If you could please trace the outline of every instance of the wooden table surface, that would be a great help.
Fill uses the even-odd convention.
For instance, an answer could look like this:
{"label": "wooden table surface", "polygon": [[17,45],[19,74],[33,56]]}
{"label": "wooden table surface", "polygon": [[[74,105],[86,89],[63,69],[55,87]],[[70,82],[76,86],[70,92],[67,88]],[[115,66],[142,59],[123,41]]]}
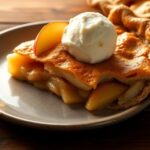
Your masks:
{"label": "wooden table surface", "polygon": [[[25,127],[7,122],[0,118],[0,150],[24,150],[41,149],[39,150],[48,149],[61,149],[76,150],[80,149],[91,150],[128,150],[130,149],[135,150],[150,150],[150,108],[146,108],[143,112],[136,116],[130,119],[119,124],[107,127],[101,129],[97,129],[84,131],[69,132],[47,131]],[[20,24],[29,22],[45,20],[54,19],[67,19],[71,17],[80,12],[94,10],[87,6],[85,0],[23,0],[0,0],[0,30],[2,30]]]}

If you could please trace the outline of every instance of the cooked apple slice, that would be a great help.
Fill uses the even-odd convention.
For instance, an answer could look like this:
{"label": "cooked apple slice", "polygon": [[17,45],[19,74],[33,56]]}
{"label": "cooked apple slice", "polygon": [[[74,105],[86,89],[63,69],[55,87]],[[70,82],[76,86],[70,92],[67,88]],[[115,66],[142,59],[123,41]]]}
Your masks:
{"label": "cooked apple slice", "polygon": [[59,87],[60,83],[59,85],[60,79],[57,77],[50,77],[49,81],[47,82],[47,86],[49,90],[59,96],[61,96],[60,89],[60,85]]}
{"label": "cooked apple slice", "polygon": [[119,95],[123,93],[126,89],[127,87],[124,85],[120,83],[112,82],[109,82],[101,84],[97,87],[97,89],[92,92],[89,98],[89,99],[86,104],[86,108],[91,111],[98,109],[102,109],[106,107],[109,104],[118,98]]}
{"label": "cooked apple slice", "polygon": [[62,79],[57,77],[51,77],[48,83],[47,84],[48,87],[50,91],[51,91],[57,95],[62,97],[62,98],[64,102],[64,103],[69,104],[81,103],[85,101],[86,100],[85,97],[85,92],[83,97],[81,93],[82,92],[80,92],[75,88],[68,83]]}
{"label": "cooked apple slice", "polygon": [[62,98],[64,102],[64,103],[68,104],[72,104],[81,103],[85,101],[85,99],[82,99],[84,98],[80,96],[76,88],[72,87],[69,83],[67,83],[62,80],[61,79],[59,83],[60,85],[60,90]]}
{"label": "cooked apple slice", "polygon": [[134,84],[129,87],[127,91],[120,96],[118,102],[119,105],[123,105],[127,103],[129,101],[135,97],[140,94],[140,93],[143,89],[145,85],[144,81],[143,81],[139,80],[141,81],[136,81]]}
{"label": "cooked apple slice", "polygon": [[34,44],[33,49],[34,47],[34,51],[36,55],[39,55],[44,52],[48,50],[50,50],[55,47],[61,42],[61,38],[64,31],[64,28],[69,24],[66,22],[53,22],[51,23],[50,23],[44,26],[39,33],[36,38]]}
{"label": "cooked apple slice", "polygon": [[23,80],[24,78],[24,76],[21,71],[21,66],[23,66],[29,63],[33,62],[33,60],[26,56],[21,55],[14,53],[10,54],[7,56],[7,58],[8,72],[14,77],[18,79],[19,79]]}

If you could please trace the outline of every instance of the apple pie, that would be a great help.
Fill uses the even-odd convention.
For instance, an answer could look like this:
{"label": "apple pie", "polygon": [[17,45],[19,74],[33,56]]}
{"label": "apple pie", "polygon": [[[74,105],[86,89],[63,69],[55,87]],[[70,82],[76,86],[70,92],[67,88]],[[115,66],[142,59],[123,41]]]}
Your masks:
{"label": "apple pie", "polygon": [[109,19],[115,26],[117,34],[117,42],[115,51],[110,58],[100,63],[92,64],[84,63],[79,61],[69,54],[64,46],[60,43],[50,51],[46,51],[41,55],[36,55],[34,51],[34,40],[22,43],[15,48],[14,47],[13,53],[7,56],[8,69],[12,76],[20,80],[28,81],[30,83],[39,88],[50,91],[60,97],[67,104],[84,103],[87,110],[93,110],[102,109],[106,107],[118,109],[126,109],[142,102],[146,98],[147,98],[150,92],[150,44],[149,46],[150,38],[150,2],[145,0],[140,1],[126,0],[89,0],[88,3],[92,6],[99,8],[100,11],[109,18]]}

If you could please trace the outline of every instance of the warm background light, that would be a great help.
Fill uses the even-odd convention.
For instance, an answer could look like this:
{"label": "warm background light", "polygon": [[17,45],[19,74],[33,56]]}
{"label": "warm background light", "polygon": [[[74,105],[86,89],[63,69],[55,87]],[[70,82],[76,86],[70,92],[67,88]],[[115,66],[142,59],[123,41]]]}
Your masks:
{"label": "warm background light", "polygon": [[52,19],[67,19],[73,16],[79,12],[90,10],[86,4],[86,0],[74,0],[74,2],[72,2],[72,0],[8,0],[0,0],[0,23],[3,22],[8,22],[8,19],[10,24],[10,22],[17,23],[21,23],[28,22],[45,20]]}

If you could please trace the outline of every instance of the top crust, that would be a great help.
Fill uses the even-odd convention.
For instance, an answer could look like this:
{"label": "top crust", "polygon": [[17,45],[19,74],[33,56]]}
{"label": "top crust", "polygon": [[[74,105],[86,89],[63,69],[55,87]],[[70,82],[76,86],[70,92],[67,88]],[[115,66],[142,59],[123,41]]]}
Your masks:
{"label": "top crust", "polygon": [[[114,53],[112,57],[108,59],[101,63],[93,64],[84,63],[77,60],[68,53],[62,45],[60,45],[54,49],[50,52],[43,54],[43,56],[37,57],[34,53],[32,48],[33,42],[33,41],[23,43],[14,49],[14,52],[24,55],[28,56],[36,61],[39,61],[44,63],[46,67],[46,68],[50,73],[58,75],[64,78],[70,82],[71,82],[67,75],[66,74],[71,76],[78,81],[87,86],[87,90],[94,89],[96,88],[99,82],[106,81],[113,78],[128,84],[134,82],[135,80],[142,79],[149,79],[150,77],[150,63],[149,59],[150,57],[149,53],[150,49],[148,45],[142,39],[136,36],[136,34],[127,32],[124,32],[119,35],[118,36],[117,41],[117,45]],[[120,33],[120,28],[117,28],[119,32],[117,33]],[[50,70],[52,69],[53,71]]]}

